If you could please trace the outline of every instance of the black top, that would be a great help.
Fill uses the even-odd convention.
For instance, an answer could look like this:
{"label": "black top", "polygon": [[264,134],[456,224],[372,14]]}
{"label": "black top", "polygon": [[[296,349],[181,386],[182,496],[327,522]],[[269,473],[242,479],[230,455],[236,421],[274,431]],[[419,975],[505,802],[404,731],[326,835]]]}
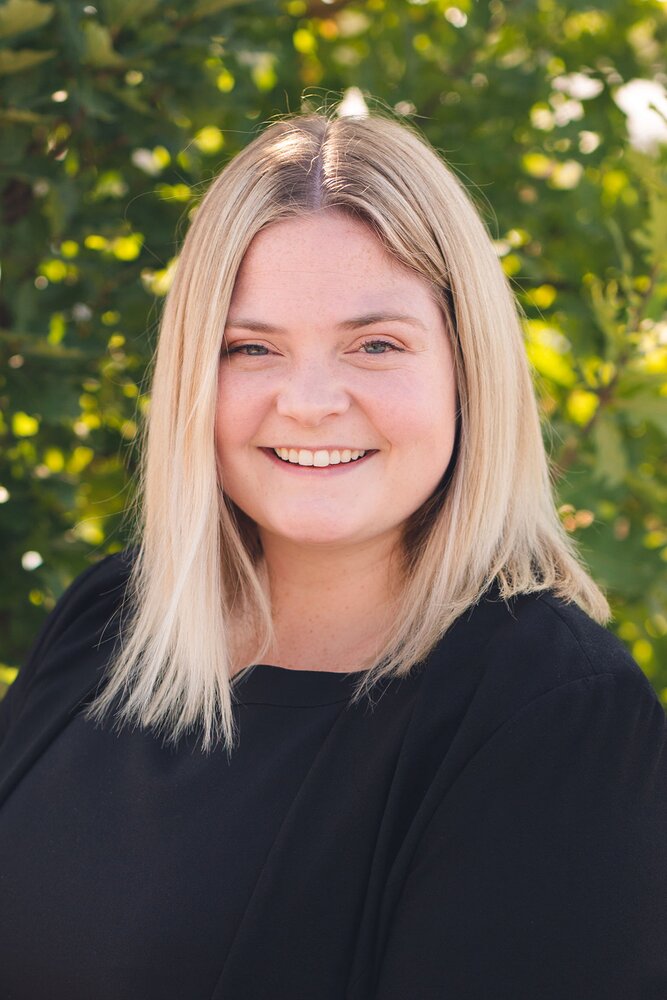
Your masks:
{"label": "black top", "polygon": [[105,559],[82,574],[58,601],[0,712],[0,1000],[432,1000],[663,1000],[667,995],[667,726],[665,714],[645,677],[617,640],[576,608],[548,594],[484,600],[460,619],[431,654],[408,678],[384,683],[356,707],[347,701],[359,676],[260,665],[235,685],[240,744],[229,760],[222,748],[204,756],[193,735],[171,748],[150,731],[96,727],[81,718],[111,649],[130,556],[125,552]]}

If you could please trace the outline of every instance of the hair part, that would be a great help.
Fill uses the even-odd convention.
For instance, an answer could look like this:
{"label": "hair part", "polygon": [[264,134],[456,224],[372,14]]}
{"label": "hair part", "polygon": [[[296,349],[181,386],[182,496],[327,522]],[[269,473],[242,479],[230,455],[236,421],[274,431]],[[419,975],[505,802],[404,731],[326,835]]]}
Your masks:
{"label": "hair part", "polygon": [[545,589],[579,605],[601,624],[609,619],[608,602],[583,565],[558,517],[516,302],[486,230],[462,184],[416,130],[379,113],[355,118],[318,113],[290,116],[272,123],[226,166],[210,186],[187,234],[164,309],[152,378],[150,407],[142,439],[137,491],[137,549],[125,594],[132,613],[106,668],[105,685],[87,710],[87,718],[100,722],[120,695],[116,724],[135,723],[161,732],[174,743],[188,729],[197,728],[205,752],[222,740],[229,754],[236,743],[231,674],[239,671],[232,624],[242,614],[257,636],[251,664],[262,662],[272,640],[271,604],[256,527],[224,496],[224,471],[218,465],[215,432],[218,367],[224,326],[239,266],[255,234],[277,221],[324,211],[343,211],[367,225],[392,257],[432,284],[441,305],[454,352],[459,408],[455,455],[437,492],[405,524],[400,567],[401,611],[361,676],[353,699],[369,694],[380,677],[403,676],[424,659],[456,619],[496,584],[502,599]]}

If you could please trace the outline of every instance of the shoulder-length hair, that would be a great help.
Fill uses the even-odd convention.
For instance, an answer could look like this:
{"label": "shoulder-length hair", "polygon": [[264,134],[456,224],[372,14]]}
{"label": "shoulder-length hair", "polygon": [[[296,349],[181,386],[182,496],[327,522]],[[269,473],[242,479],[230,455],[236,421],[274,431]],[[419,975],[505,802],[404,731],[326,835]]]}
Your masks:
{"label": "shoulder-length hair", "polygon": [[[232,676],[261,661],[272,637],[271,607],[256,527],[224,495],[224,473],[216,459],[215,421],[219,362],[224,328],[237,271],[253,237],[275,221],[335,209],[365,223],[395,259],[427,280],[438,295],[454,352],[459,408],[455,458],[438,490],[406,523],[402,539],[399,613],[371,662],[361,663],[355,701],[382,677],[403,676],[424,659],[452,624],[495,583],[501,598],[549,589],[602,622],[609,620],[608,602],[584,568],[557,514],[516,302],[486,229],[461,183],[418,132],[381,114],[346,118],[315,112],[274,121],[220,172],[201,201],[183,245],[161,323],[137,487],[137,547],[125,596],[133,611],[108,664],[104,686],[87,710],[87,718],[100,721],[121,694],[117,723],[131,722],[163,732],[169,742],[196,726],[206,751],[222,739],[229,754],[236,741]],[[234,662],[234,620],[251,624],[256,646],[249,664]]]}

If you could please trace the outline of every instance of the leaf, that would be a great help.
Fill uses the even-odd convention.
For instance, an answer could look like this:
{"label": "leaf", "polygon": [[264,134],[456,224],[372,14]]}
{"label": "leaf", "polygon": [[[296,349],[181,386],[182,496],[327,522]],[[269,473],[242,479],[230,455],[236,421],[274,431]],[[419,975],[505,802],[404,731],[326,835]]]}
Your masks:
{"label": "leaf", "polygon": [[630,418],[638,422],[645,421],[651,424],[667,436],[667,397],[644,393],[630,398],[616,398],[614,403],[615,409],[623,411]]}
{"label": "leaf", "polygon": [[198,0],[192,11],[192,15],[194,19],[201,19],[212,15],[230,7],[252,3],[254,0]]}
{"label": "leaf", "polygon": [[593,277],[589,283],[590,300],[594,317],[598,327],[604,334],[608,349],[607,354],[609,358],[615,359],[624,348],[627,330],[619,318],[622,310],[623,300],[619,291],[618,282],[614,280],[605,283],[597,277]]}
{"label": "leaf", "polygon": [[527,351],[530,361],[539,374],[557,384],[566,387],[572,387],[576,381],[576,376],[571,365],[566,357],[547,345],[533,342],[527,344]]}
{"label": "leaf", "polygon": [[63,178],[52,185],[44,201],[44,214],[51,222],[51,236],[55,239],[63,237],[71,220],[80,206],[80,189],[75,182],[67,178]]}
{"label": "leaf", "polygon": [[625,477],[627,470],[627,460],[622,437],[617,425],[607,415],[599,419],[593,426],[592,435],[596,450],[595,473],[597,478],[605,481],[610,485],[619,485]]}
{"label": "leaf", "polygon": [[664,259],[664,255],[667,251],[667,198],[662,190],[661,192],[651,192],[649,196],[650,213],[643,228],[634,230],[631,235],[637,244],[650,252],[650,259],[658,262]]}
{"label": "leaf", "polygon": [[0,123],[25,124],[36,124],[49,122],[47,117],[25,109],[15,108],[8,108],[0,109]]}
{"label": "leaf", "polygon": [[587,535],[581,545],[585,559],[592,571],[594,578],[605,586],[623,594],[628,597],[645,598],[655,581],[655,563],[647,558],[647,552],[633,537],[620,543],[604,530],[598,537]]}
{"label": "leaf", "polygon": [[0,341],[8,344],[10,349],[14,351],[20,350],[21,354],[28,357],[51,359],[62,359],[72,361],[86,361],[91,357],[96,357],[97,352],[90,351],[86,352],[80,349],[51,344],[43,339],[38,339],[34,333],[21,332],[16,330],[6,330],[0,329]]}
{"label": "leaf", "polygon": [[111,35],[108,28],[96,22],[89,21],[83,24],[84,40],[84,51],[83,62],[90,66],[98,68],[112,68],[126,66],[126,60],[114,50]]}
{"label": "leaf", "polygon": [[41,26],[49,21],[53,17],[54,5],[49,3],[43,4],[33,0],[10,0],[0,7],[0,38],[12,36]]}
{"label": "leaf", "polygon": [[652,157],[635,150],[629,150],[626,155],[642,182],[643,186],[648,194],[649,212],[643,226],[632,231],[631,235],[637,245],[648,251],[651,259],[658,263],[662,261],[667,251],[667,192],[664,167]]}
{"label": "leaf", "polygon": [[154,11],[159,5],[162,0],[104,0],[101,6],[105,22],[114,31],[127,25],[134,25]]}
{"label": "leaf", "polygon": [[631,254],[628,249],[620,226],[614,218],[610,218],[605,222],[610,232],[619,258],[620,266],[620,271],[619,280],[622,285],[625,294],[630,295],[632,291],[633,259]]}
{"label": "leaf", "polygon": [[11,685],[15,679],[18,673],[18,669],[14,667],[11,667],[3,663],[4,664],[0,664],[0,683],[7,685]]}
{"label": "leaf", "polygon": [[0,75],[8,75],[19,72],[33,67],[52,58],[56,54],[56,50],[40,50],[22,49],[17,51],[9,50],[0,50]]}

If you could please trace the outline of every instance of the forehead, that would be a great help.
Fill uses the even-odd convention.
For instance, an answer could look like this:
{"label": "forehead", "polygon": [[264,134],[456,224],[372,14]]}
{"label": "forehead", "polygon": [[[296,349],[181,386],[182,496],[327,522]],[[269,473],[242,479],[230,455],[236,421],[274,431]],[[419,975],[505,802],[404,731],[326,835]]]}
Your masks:
{"label": "forehead", "polygon": [[269,296],[277,308],[296,298],[304,305],[317,306],[322,309],[339,305],[349,308],[352,299],[355,307],[364,309],[405,307],[408,301],[411,306],[436,307],[435,297],[428,282],[392,257],[367,225],[342,212],[330,210],[302,217],[278,221],[262,230],[252,241],[237,275],[232,301],[233,305],[260,303]]}

